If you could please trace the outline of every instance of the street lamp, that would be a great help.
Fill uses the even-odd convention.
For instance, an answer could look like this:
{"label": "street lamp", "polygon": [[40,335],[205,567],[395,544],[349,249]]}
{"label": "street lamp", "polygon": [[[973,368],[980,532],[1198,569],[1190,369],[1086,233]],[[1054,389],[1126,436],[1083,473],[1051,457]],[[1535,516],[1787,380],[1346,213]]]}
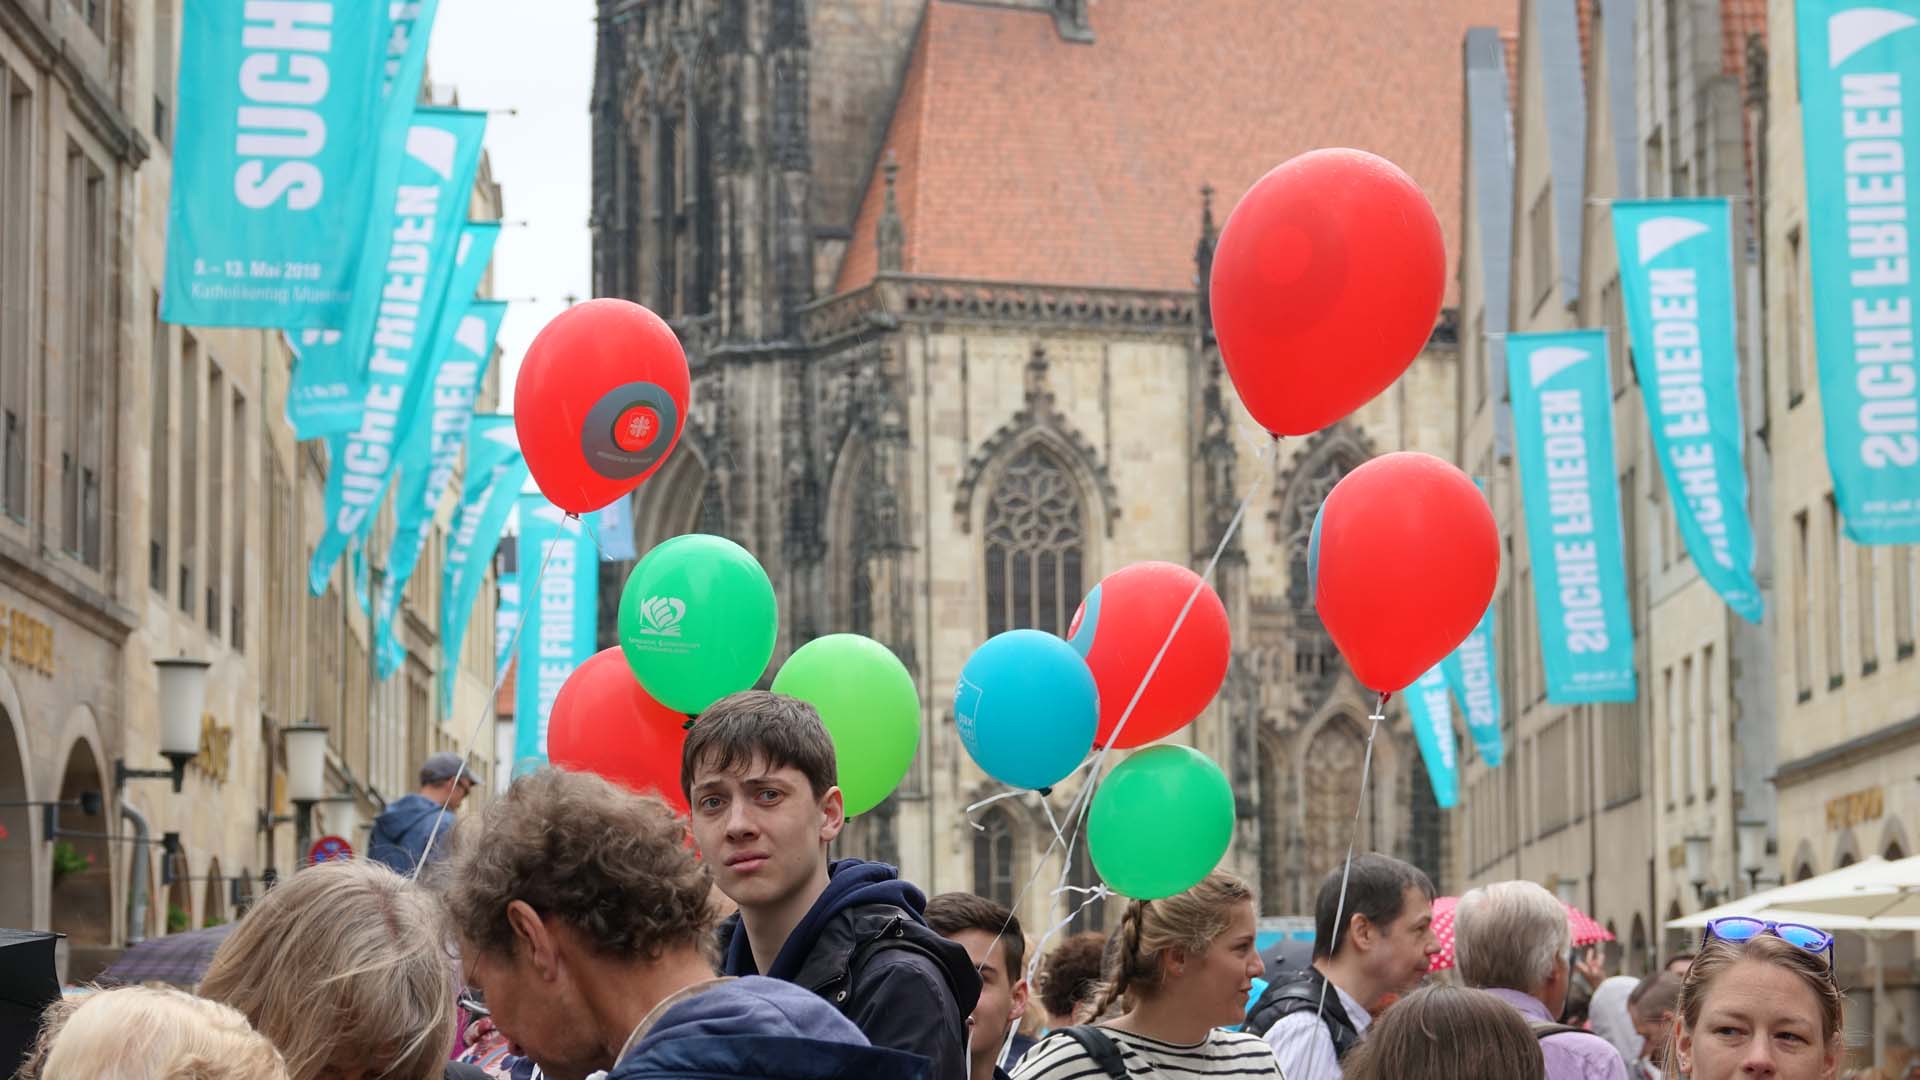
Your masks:
{"label": "street lamp", "polygon": [[1553,890],[1558,899],[1567,906],[1577,906],[1580,898],[1580,880],[1576,877],[1556,877]]}
{"label": "street lamp", "polygon": [[350,791],[324,799],[326,806],[325,814],[328,831],[345,839],[351,844],[356,843],[356,836],[361,826],[358,798]]}
{"label": "street lamp", "polygon": [[1687,877],[1695,890],[1697,899],[1704,905],[1712,906],[1711,899],[1718,894],[1708,886],[1711,879],[1709,868],[1712,842],[1710,837],[1701,835],[1689,835],[1684,838],[1684,861]]}
{"label": "street lamp", "polygon": [[308,721],[282,729],[287,766],[287,794],[296,811],[296,866],[301,865],[311,844],[313,806],[328,797],[325,787],[325,763],[328,729]]}
{"label": "street lamp", "polygon": [[204,712],[207,678],[211,662],[180,657],[154,660],[158,673],[158,689],[161,755],[171,763],[167,770],[128,768],[122,758],[115,761],[115,789],[124,788],[127,780],[138,778],[171,778],[174,793],[182,792],[186,764],[200,754],[201,718]]}
{"label": "street lamp", "polygon": [[1736,824],[1738,862],[1741,870],[1748,877],[1750,893],[1757,889],[1759,876],[1765,867],[1768,826],[1764,820],[1745,819]]}

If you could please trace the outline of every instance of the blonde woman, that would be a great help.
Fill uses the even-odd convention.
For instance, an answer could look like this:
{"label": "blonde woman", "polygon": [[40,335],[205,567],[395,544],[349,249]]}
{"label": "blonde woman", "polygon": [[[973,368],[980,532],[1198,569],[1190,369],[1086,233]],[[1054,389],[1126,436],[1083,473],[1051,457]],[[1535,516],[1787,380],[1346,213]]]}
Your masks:
{"label": "blonde woman", "polygon": [[287,1080],[284,1062],[269,1041],[250,1027],[245,1017],[232,1009],[173,989],[130,987],[108,990],[55,1004],[45,1017],[38,1043],[19,1074],[20,1080]]}
{"label": "blonde woman", "polygon": [[455,1028],[454,968],[437,901],[421,887],[374,862],[328,862],[302,870],[271,892],[242,920],[218,950],[198,991],[204,996],[236,1008],[278,1047],[294,1080],[440,1080],[447,1069]]}
{"label": "blonde woman", "polygon": [[1064,1080],[1108,1075],[1140,1078],[1281,1077],[1276,1057],[1261,1037],[1225,1030],[1239,1025],[1253,980],[1263,969],[1256,949],[1254,896],[1245,880],[1218,870],[1186,892],[1159,901],[1131,901],[1105,952],[1105,985],[1092,1014],[1103,1017],[1117,1004],[1126,1010],[1113,1020],[1055,1031],[1028,1053],[1013,1074],[1013,1080]]}

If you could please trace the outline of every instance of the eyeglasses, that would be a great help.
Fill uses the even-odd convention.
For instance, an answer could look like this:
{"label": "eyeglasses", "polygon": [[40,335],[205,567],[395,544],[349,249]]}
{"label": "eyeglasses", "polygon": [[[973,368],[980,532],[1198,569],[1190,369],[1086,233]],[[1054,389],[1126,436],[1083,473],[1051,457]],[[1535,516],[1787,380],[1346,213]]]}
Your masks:
{"label": "eyeglasses", "polygon": [[1778,923],[1751,917],[1736,916],[1711,920],[1706,925],[1702,940],[1703,946],[1710,938],[1741,944],[1764,934],[1770,934],[1807,952],[1824,956],[1830,970],[1832,966],[1834,940],[1831,934],[1813,927],[1794,923]]}
{"label": "eyeglasses", "polygon": [[473,1016],[477,1017],[490,1016],[490,1011],[485,1004],[483,992],[477,988],[469,987],[463,987],[457,995],[457,1004]]}

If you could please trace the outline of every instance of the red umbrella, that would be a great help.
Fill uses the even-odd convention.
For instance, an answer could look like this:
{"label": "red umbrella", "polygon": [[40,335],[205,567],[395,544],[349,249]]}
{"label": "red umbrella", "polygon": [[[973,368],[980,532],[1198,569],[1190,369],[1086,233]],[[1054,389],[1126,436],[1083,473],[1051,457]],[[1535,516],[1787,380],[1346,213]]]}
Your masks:
{"label": "red umbrella", "polygon": [[[1454,965],[1454,917],[1458,897],[1439,897],[1434,900],[1432,907],[1432,928],[1439,941],[1440,950],[1432,959],[1430,970],[1437,971],[1448,969]],[[1562,901],[1567,911],[1573,946],[1577,948],[1615,940],[1615,936],[1602,925],[1576,907]]]}

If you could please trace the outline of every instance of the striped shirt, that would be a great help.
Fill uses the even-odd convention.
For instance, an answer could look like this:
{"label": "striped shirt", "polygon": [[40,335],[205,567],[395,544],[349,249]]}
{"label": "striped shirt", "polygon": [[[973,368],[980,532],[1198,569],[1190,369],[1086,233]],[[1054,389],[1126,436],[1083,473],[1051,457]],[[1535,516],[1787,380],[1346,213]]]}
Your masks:
{"label": "striped shirt", "polygon": [[[1161,1078],[1165,1080],[1226,1077],[1283,1080],[1278,1063],[1270,1047],[1258,1036],[1215,1029],[1205,1042],[1195,1045],[1179,1045],[1108,1027],[1100,1028],[1119,1046],[1130,1078]],[[1079,1043],[1063,1032],[1054,1033],[1032,1048],[1013,1071],[1013,1080],[1106,1080],[1105,1074]]]}

